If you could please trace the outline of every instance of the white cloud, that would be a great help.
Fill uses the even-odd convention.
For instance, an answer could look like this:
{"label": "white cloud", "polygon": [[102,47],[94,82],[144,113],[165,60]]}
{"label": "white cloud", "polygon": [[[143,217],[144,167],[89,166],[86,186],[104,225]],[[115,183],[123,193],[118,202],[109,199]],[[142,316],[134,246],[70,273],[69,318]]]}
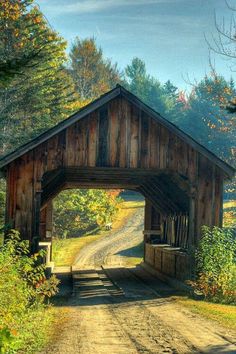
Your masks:
{"label": "white cloud", "polygon": [[182,0],[78,0],[60,1],[50,0],[50,2],[47,0],[38,0],[37,2],[39,6],[43,5],[42,6],[43,11],[49,12],[55,15],[58,15],[68,13],[74,14],[91,13],[100,12],[104,10],[120,7],[131,6],[147,5],[152,4],[157,4],[174,3],[184,1]]}

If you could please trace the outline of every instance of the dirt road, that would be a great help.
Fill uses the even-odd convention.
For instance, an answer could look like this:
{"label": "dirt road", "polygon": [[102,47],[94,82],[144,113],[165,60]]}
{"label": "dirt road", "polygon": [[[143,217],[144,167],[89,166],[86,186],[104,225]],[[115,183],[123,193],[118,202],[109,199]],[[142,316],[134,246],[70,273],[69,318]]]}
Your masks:
{"label": "dirt road", "polygon": [[234,333],[225,330],[216,324],[190,312],[173,301],[174,290],[155,278],[140,267],[128,268],[111,265],[112,260],[116,262],[116,258],[111,258],[113,254],[140,241],[142,226],[142,213],[138,211],[121,232],[117,232],[108,239],[104,239],[86,247],[77,258],[76,266],[84,269],[75,271],[73,275],[74,281],[73,293],[63,305],[68,314],[68,320],[52,345],[44,351],[44,354],[62,354],[66,353],[95,354],[181,353],[236,353],[236,347],[234,341]]}
{"label": "dirt road", "polygon": [[113,232],[107,236],[90,244],[82,249],[79,254],[73,266],[79,269],[84,268],[88,268],[90,267],[95,268],[103,264],[122,264],[123,262],[122,256],[119,256],[117,253],[121,251],[135,246],[142,242],[143,238],[143,233],[142,235],[143,227],[144,212],[143,208],[137,208],[137,209],[127,221],[127,222],[122,228],[117,231]]}

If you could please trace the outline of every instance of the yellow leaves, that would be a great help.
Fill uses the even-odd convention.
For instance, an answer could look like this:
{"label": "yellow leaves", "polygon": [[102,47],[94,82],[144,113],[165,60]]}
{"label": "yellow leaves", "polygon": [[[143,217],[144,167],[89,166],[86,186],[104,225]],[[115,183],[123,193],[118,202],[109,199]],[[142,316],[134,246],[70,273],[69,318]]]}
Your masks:
{"label": "yellow leaves", "polygon": [[90,103],[91,100],[77,100],[66,104],[64,107],[66,110],[73,112],[75,112],[79,110],[85,106]]}
{"label": "yellow leaves", "polygon": [[2,17],[6,20],[16,20],[20,17],[22,12],[21,9],[19,2],[15,1],[5,0],[0,2],[0,17]]}

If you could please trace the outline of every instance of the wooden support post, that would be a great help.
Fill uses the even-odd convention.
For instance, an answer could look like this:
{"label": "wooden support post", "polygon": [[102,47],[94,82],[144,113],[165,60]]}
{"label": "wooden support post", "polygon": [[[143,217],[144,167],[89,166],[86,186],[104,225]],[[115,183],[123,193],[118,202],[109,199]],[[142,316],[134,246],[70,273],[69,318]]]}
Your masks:
{"label": "wooden support post", "polygon": [[194,279],[195,273],[195,258],[196,240],[196,200],[195,195],[196,193],[195,188],[192,187],[191,190],[189,202],[189,214],[188,235],[188,252],[190,256],[191,261],[190,262],[190,277]]}
{"label": "wooden support post", "polygon": [[35,193],[34,204],[33,223],[33,234],[31,244],[31,252],[32,254],[36,252],[38,252],[39,247],[40,233],[40,215],[41,197],[41,191]]}
{"label": "wooden support post", "polygon": [[53,204],[51,200],[43,207],[43,208],[40,213],[40,240],[43,241],[51,241],[52,237],[53,225]]}
{"label": "wooden support post", "polygon": [[47,240],[51,240],[52,239],[53,225],[53,204],[52,200],[50,200],[47,205],[46,212],[46,238]]}

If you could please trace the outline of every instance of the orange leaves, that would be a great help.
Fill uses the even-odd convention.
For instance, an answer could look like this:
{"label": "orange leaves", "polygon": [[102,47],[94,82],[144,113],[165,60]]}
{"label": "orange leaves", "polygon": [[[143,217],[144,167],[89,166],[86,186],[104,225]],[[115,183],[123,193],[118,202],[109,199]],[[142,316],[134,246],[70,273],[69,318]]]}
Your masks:
{"label": "orange leaves", "polygon": [[42,18],[38,16],[37,16],[33,18],[33,23],[36,24],[40,24],[42,22]]}

